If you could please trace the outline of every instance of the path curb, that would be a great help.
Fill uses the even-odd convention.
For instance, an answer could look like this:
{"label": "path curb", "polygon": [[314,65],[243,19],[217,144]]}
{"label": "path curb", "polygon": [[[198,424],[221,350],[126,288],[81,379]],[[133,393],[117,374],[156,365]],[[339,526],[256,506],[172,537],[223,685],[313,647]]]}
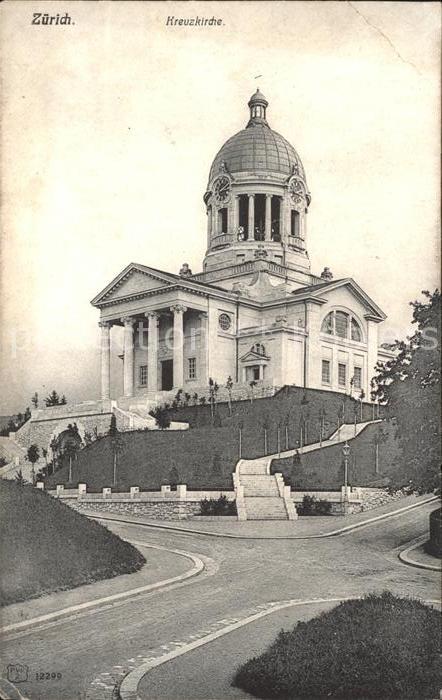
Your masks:
{"label": "path curb", "polygon": [[402,562],[410,566],[417,568],[434,571],[441,572],[442,570],[442,562],[438,565],[428,564],[415,560],[409,553],[421,546],[425,542],[428,540],[428,535],[424,535],[426,536],[421,537],[410,546],[398,553],[398,557]]}
{"label": "path curb", "polygon": [[[320,598],[303,600],[293,599],[268,603],[269,607],[246,617],[185,645],[158,658],[149,660],[127,674],[123,679],[118,689],[118,700],[142,700],[138,694],[138,687],[141,680],[149,671],[213,641],[262,618],[287,608],[300,607],[304,605],[317,605],[332,603],[339,603],[350,600],[359,600],[364,596],[356,596],[352,597]],[[440,605],[440,601],[426,600],[425,604]]]}
{"label": "path curb", "polygon": [[12,632],[19,631],[25,631],[42,623],[55,621],[79,612],[90,609],[98,608],[106,604],[136,596],[142,593],[146,593],[150,591],[161,590],[169,586],[197,576],[205,569],[205,564],[199,557],[191,553],[162,546],[144,543],[139,541],[126,540],[135,545],[155,549],[164,550],[190,559],[193,563],[192,568],[180,575],[167,579],[110,595],[105,597],[92,600],[48,613],[40,616],[19,622],[10,624],[0,628],[0,634],[5,635]]}

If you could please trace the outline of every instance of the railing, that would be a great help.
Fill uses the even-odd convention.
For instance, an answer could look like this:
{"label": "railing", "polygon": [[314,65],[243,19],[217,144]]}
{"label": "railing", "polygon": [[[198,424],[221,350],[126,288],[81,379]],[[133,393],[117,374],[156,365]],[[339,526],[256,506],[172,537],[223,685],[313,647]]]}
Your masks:
{"label": "railing", "polygon": [[233,235],[231,234],[227,234],[223,233],[213,238],[211,245],[212,249],[223,246],[233,243]]}
{"label": "railing", "polygon": [[299,249],[304,250],[305,246],[305,242],[302,238],[295,236],[289,236],[288,239],[288,243],[289,247],[291,247]]}

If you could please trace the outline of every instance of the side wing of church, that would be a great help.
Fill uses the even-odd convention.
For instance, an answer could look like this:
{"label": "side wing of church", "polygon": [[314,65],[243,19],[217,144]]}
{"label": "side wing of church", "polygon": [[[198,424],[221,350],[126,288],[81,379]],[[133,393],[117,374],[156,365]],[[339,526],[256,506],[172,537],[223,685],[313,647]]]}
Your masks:
{"label": "side wing of church", "polygon": [[211,168],[204,200],[207,214],[207,248],[202,272],[194,275],[185,263],[177,275],[132,262],[91,302],[100,310],[101,344],[101,399],[114,398],[110,380],[110,334],[113,326],[124,326],[123,380],[125,400],[159,402],[180,389],[190,394],[207,392],[209,378],[224,386],[229,376],[237,384],[254,382],[278,386],[286,384],[348,393],[350,387],[368,396],[375,365],[392,355],[378,346],[378,325],[387,317],[351,277],[335,280],[327,267],[319,277],[311,273],[307,245],[307,215],[311,199],[302,162],[291,144],[269,127],[266,116],[267,100],[258,90],[249,101],[250,117],[246,127],[227,141],[216,155]]}

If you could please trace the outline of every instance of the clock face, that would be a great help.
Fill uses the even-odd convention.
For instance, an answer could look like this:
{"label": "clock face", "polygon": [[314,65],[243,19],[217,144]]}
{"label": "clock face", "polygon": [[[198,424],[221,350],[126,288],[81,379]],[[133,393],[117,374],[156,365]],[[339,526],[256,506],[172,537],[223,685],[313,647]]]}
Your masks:
{"label": "clock face", "polygon": [[294,204],[301,207],[305,207],[305,189],[303,184],[299,179],[294,178],[289,185],[289,190],[291,198]]}
{"label": "clock face", "polygon": [[225,203],[229,200],[230,194],[230,179],[226,176],[222,176],[215,181],[213,189],[215,198],[218,203]]}

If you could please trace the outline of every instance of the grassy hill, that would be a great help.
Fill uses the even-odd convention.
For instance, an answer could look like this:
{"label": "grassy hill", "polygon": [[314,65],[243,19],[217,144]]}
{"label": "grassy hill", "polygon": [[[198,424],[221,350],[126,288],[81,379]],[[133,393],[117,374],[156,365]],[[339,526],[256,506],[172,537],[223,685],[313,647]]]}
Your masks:
{"label": "grassy hill", "polygon": [[[227,402],[218,404],[216,418],[213,422],[209,406],[184,406],[171,413],[172,420],[187,421],[191,427],[188,431],[137,431],[121,434],[123,448],[118,458],[117,490],[126,490],[132,485],[147,490],[159,489],[162,483],[170,483],[173,472],[178,482],[187,484],[189,488],[233,488],[231,475],[239,457],[239,431],[242,424],[242,457],[253,458],[264,454],[264,425],[267,425],[267,453],[272,454],[278,451],[278,423],[281,449],[294,448],[300,439],[301,418],[305,417],[307,444],[319,441],[320,415],[324,411],[324,438],[336,431],[339,416],[344,407],[346,421],[353,421],[355,402],[343,394],[310,389],[306,390],[294,387],[285,387],[273,397],[233,402],[231,416]],[[110,439],[106,437],[79,452],[74,464],[72,487],[82,482],[87,483],[89,491],[97,491],[112,484],[113,459]],[[47,480],[47,487],[52,488],[58,483],[68,484],[68,466],[66,465]],[[362,405],[362,420],[370,420],[374,414],[371,404]],[[357,404],[358,421],[361,417],[359,404]]]}
{"label": "grassy hill", "polygon": [[277,638],[263,654],[248,661],[237,670],[232,684],[259,698],[295,699],[358,698],[399,699],[437,698],[442,680],[440,658],[441,648],[440,613],[416,600],[397,597],[387,591],[380,595],[371,594],[361,600],[347,601],[307,622],[299,622],[292,630],[280,632]]}
{"label": "grassy hill", "polygon": [[[357,486],[375,486],[382,485],[395,468],[395,462],[400,454],[398,444],[395,438],[395,426],[392,422],[368,426],[350,442],[350,453],[348,463],[348,480],[350,485]],[[291,483],[292,487],[298,490],[309,490],[318,489],[331,490],[338,489],[342,486],[344,478],[342,444],[328,447],[301,455],[301,464],[295,465],[292,457],[272,460],[271,473],[279,472],[283,474],[287,483]],[[376,443],[378,443],[378,472],[376,472]]]}
{"label": "grassy hill", "polygon": [[0,595],[0,604],[5,605],[59,590],[69,589],[84,584],[139,570],[146,561],[140,552],[98,523],[90,520],[47,494],[28,485],[21,486],[14,482],[0,479],[0,525],[1,533],[0,556],[2,568]]}

